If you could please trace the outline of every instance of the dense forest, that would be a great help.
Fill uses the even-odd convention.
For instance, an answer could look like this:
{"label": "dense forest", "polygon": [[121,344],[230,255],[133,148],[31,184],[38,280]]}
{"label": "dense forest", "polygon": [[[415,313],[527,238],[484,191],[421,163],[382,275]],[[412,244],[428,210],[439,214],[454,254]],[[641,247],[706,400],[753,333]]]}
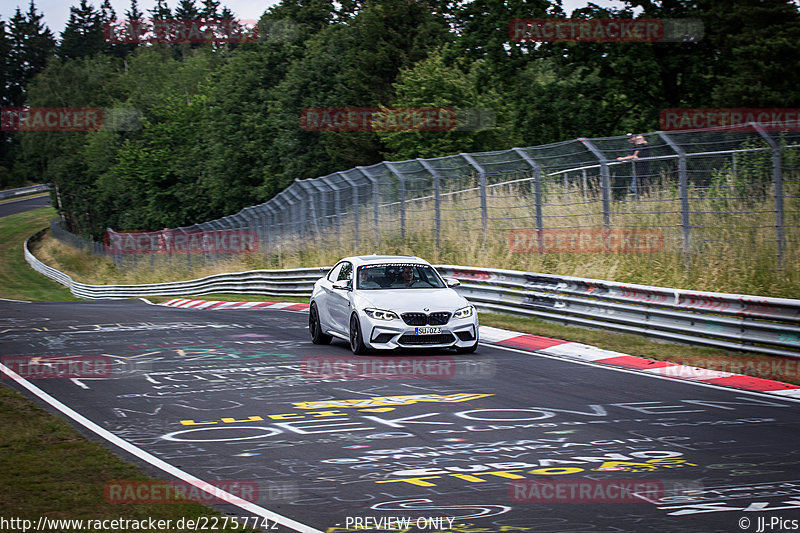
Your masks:
{"label": "dense forest", "polygon": [[[34,2],[0,23],[2,108],[101,108],[104,125],[95,131],[2,131],[0,187],[46,182],[56,184],[55,198],[72,231],[99,239],[107,227],[122,230],[148,230],[180,226],[224,216],[271,198],[292,182],[375,162],[536,145],[585,136],[608,136],[659,129],[659,112],[666,108],[800,108],[800,10],[791,0],[628,0],[624,9],[606,10],[591,4],[570,14],[549,0],[285,0],[267,10],[258,22],[258,39],[239,42],[116,42],[103,32],[113,20],[233,20],[235,14],[215,0],[181,0],[173,9],[162,0],[149,13],[141,13],[135,0],[119,17],[106,0],[99,8],[80,0],[59,39],[45,26]],[[631,18],[700,19],[705,37],[695,42],[530,42],[510,39],[509,22],[517,18]],[[437,107],[491,110],[495,126],[483,129],[436,131],[311,131],[300,124],[305,109],[325,107],[390,108]]]}

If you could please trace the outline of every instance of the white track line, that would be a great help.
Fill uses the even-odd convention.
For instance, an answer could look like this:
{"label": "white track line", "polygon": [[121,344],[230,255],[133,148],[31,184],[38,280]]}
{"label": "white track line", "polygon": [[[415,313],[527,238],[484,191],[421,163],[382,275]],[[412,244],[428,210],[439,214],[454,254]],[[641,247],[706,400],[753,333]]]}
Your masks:
{"label": "white track line", "polygon": [[0,370],[29,391],[53,407],[94,433],[120,448],[155,467],[192,485],[248,512],[266,519],[283,525],[301,533],[322,533],[321,531],[271,511],[253,503],[248,502],[182,470],[158,458],[103,428],[37,387],[0,362]]}

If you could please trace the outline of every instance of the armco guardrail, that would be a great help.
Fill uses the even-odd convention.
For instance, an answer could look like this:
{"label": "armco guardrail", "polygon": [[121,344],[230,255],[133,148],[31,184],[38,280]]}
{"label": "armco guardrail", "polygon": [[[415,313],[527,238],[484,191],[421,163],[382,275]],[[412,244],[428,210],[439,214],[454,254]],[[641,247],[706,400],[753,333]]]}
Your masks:
{"label": "armco guardrail", "polygon": [[46,184],[44,185],[38,185],[27,187],[6,190],[0,191],[0,200],[33,194],[41,192],[45,192],[50,191],[52,187]]}
{"label": "armco guardrail", "polygon": [[525,315],[572,324],[644,335],[665,340],[800,358],[800,300],[685,290],[619,283],[608,281],[506,270],[448,265],[436,265],[441,275],[461,280],[460,292],[481,310]]}
{"label": "armco guardrail", "polygon": [[[461,281],[459,291],[480,310],[525,315],[572,324],[644,335],[665,340],[800,358],[800,300],[716,293],[617,283],[608,281],[507,270],[437,264],[438,272]],[[24,256],[33,269],[67,286],[77,297],[94,299],[133,297],[152,295],[198,295],[216,293],[258,294],[268,296],[309,296],[314,282],[328,271],[329,267],[279,270],[259,270],[215,275],[189,281],[143,285],[90,285],[76,282],[68,276],[42,263],[30,252],[28,243],[39,238],[44,230],[25,241]]]}
{"label": "armco guardrail", "polygon": [[309,296],[315,281],[325,274],[328,268],[317,268],[274,270],[257,270],[235,273],[218,274],[198,279],[178,282],[134,285],[93,285],[77,282],[69,276],[42,263],[30,252],[29,243],[39,238],[47,230],[43,230],[25,241],[24,250],[25,259],[33,269],[69,288],[76,297],[91,299],[102,299],[136,297],[152,295],[199,295],[217,293],[229,293],[256,294],[270,296]]}

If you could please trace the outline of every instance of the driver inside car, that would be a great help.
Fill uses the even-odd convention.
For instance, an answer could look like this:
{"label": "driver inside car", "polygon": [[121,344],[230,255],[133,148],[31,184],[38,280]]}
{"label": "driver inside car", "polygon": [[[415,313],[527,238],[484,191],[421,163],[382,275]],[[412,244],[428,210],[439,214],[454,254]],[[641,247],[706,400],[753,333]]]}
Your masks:
{"label": "driver inside car", "polygon": [[403,266],[401,274],[401,279],[397,281],[399,282],[401,286],[408,287],[413,287],[418,282],[415,278],[413,268],[410,266]]}
{"label": "driver inside car", "polygon": [[359,281],[358,286],[362,289],[377,289],[382,287],[370,277],[367,269],[363,268],[359,268]]}

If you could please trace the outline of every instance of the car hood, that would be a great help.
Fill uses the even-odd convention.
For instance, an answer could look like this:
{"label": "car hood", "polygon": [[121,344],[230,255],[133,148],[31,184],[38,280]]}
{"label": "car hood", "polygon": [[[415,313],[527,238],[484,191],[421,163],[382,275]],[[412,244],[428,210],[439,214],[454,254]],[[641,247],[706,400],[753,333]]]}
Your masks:
{"label": "car hood", "polygon": [[410,312],[425,312],[423,308],[429,308],[428,312],[447,311],[452,312],[468,305],[468,301],[454,290],[449,288],[440,288],[436,289],[395,289],[362,291],[356,298],[355,304],[359,309],[374,308],[394,311],[399,313]]}

